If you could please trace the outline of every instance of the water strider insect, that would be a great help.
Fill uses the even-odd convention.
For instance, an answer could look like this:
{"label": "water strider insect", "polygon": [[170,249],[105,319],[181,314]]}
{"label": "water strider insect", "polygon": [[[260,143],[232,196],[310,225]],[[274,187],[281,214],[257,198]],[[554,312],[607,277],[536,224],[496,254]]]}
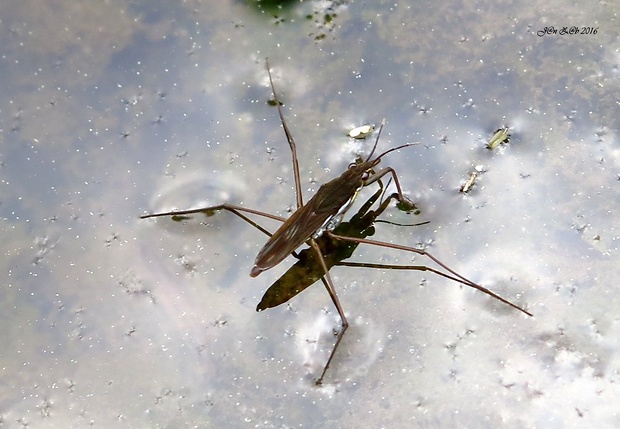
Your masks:
{"label": "water strider insect", "polygon": [[[374,222],[394,223],[377,219],[386,209],[397,194],[393,194],[381,202],[377,210],[370,210],[384,192],[384,187],[381,180],[377,181],[379,188],[360,208],[356,214],[351,217],[349,221],[342,222],[329,234],[323,234],[315,240],[321,250],[320,254],[323,259],[328,270],[337,265],[346,266],[366,266],[359,263],[344,263],[343,261],[351,257],[359,243],[346,241],[331,237],[333,233],[353,238],[365,238],[374,234]],[[301,250],[295,257],[299,260],[292,266],[277,280],[269,287],[257,307],[257,312],[283,304],[319,280],[323,280],[324,270],[318,258],[318,254],[312,247]],[[416,226],[428,223],[427,222],[403,226]]]}
{"label": "water strider insect", "polygon": [[[413,145],[407,144],[392,148],[372,159],[386,120],[381,123],[372,151],[364,160],[350,165],[348,169],[338,177],[322,185],[311,199],[304,206],[301,188],[301,183],[295,142],[286,122],[275,89],[268,61],[266,67],[275,103],[292,155],[297,205],[297,210],[287,219],[256,210],[229,204],[223,204],[198,209],[182,210],[144,215],[140,218],[171,216],[175,220],[185,219],[189,214],[202,213],[210,216],[221,210],[230,211],[266,234],[270,237],[257,256],[250,274],[253,278],[278,264],[291,254],[299,258],[302,266],[310,267],[315,273],[310,278],[318,276],[323,282],[341,320],[341,328],[323,370],[316,383],[321,384],[338,347],[349,325],[337,295],[329,271],[335,264],[379,268],[427,270],[481,291],[530,316],[529,312],[455,272],[426,251],[396,244],[367,239],[368,234],[357,234],[338,228],[345,214],[362,188],[376,182],[382,187],[380,179],[389,173],[397,190],[370,215],[369,228],[379,214],[383,212],[392,199],[396,200],[401,210],[414,210],[414,204],[404,196],[395,171],[389,167],[373,171],[387,153]],[[344,249],[344,243],[353,244],[349,247],[351,254],[357,245],[363,243],[407,251],[429,258],[450,274],[425,266],[407,266],[343,263],[348,256],[330,258],[327,247],[331,243],[338,243]],[[244,214],[251,214],[282,221],[282,225],[272,234]],[[300,281],[296,289],[303,289],[316,281]],[[304,243],[311,246],[297,255],[294,251]],[[263,299],[257,309],[261,310],[278,304],[270,305]],[[312,254],[310,263],[308,258]]]}

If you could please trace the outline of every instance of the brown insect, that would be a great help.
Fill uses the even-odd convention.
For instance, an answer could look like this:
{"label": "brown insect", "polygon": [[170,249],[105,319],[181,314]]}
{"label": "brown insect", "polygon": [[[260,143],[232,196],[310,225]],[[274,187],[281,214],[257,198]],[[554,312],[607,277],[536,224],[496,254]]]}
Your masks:
{"label": "brown insect", "polygon": [[[394,266],[374,264],[361,264],[361,266],[376,268],[427,270],[481,291],[506,304],[530,316],[529,312],[455,272],[426,251],[396,244],[367,239],[363,236],[354,236],[337,234],[333,231],[340,225],[345,214],[362,188],[378,181],[389,173],[397,191],[389,199],[396,199],[401,210],[409,211],[415,208],[414,204],[404,196],[396,173],[392,168],[387,167],[375,172],[374,168],[378,165],[383,157],[389,153],[413,145],[405,144],[388,150],[373,158],[385,121],[381,123],[372,151],[365,159],[353,164],[338,177],[322,185],[311,199],[304,205],[302,196],[300,175],[295,141],[286,123],[273,81],[268,61],[265,62],[275,104],[292,154],[297,204],[297,209],[287,220],[271,214],[234,205],[226,204],[203,208],[144,215],[140,218],[171,216],[176,220],[183,220],[190,214],[203,213],[209,216],[221,210],[230,211],[271,237],[259,252],[250,273],[253,278],[278,264],[291,254],[297,257],[295,250],[306,242],[316,257],[311,268],[316,272],[316,259],[318,262],[322,280],[337,310],[341,320],[341,326],[329,357],[316,383],[321,384],[345,332],[349,325],[333,284],[329,271],[333,266],[340,263],[346,256],[328,264],[322,250],[329,243],[363,243],[412,252],[429,258],[450,274],[444,273],[436,269],[424,266]],[[282,221],[282,225],[272,234],[250,219],[244,213],[256,215]],[[278,302],[272,305],[259,306],[259,310],[282,303]],[[300,290],[310,285],[306,283]],[[379,214],[387,207],[382,207]],[[370,222],[374,222],[376,215]]]}

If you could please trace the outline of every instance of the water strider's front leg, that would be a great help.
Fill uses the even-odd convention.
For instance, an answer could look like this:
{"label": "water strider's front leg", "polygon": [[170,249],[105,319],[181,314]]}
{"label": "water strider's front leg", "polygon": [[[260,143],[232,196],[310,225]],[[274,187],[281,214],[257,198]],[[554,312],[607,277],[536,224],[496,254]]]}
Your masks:
{"label": "water strider's front leg", "polygon": [[397,189],[397,195],[396,197],[401,204],[399,208],[405,211],[412,211],[416,210],[415,204],[408,198],[403,194],[401,186],[396,173],[394,169],[390,167],[385,167],[369,177],[369,178],[363,181],[365,187],[375,182],[380,179],[387,174],[391,174],[395,185]]}

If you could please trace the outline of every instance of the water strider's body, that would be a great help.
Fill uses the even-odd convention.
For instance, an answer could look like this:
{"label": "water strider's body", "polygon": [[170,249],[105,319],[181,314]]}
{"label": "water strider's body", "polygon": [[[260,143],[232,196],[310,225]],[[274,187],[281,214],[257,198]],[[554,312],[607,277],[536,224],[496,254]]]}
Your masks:
{"label": "water strider's body", "polygon": [[[380,179],[377,183],[379,188],[367,201],[362,204],[357,213],[353,214],[348,221],[344,221],[335,226],[330,232],[314,238],[321,251],[321,256],[324,260],[326,267],[330,269],[337,265],[345,266],[366,267],[369,264],[354,262],[344,262],[353,256],[353,253],[360,243],[342,240],[333,235],[337,235],[363,239],[374,235],[377,218],[392,204],[393,200],[398,198],[398,194],[392,194],[383,200],[385,188]],[[266,291],[256,309],[260,311],[283,304],[325,276],[324,270],[320,262],[319,257],[312,247],[302,249],[297,255],[297,261],[279,278]],[[387,269],[418,269],[418,267],[408,266],[386,266],[381,267]],[[429,222],[422,222],[408,225],[394,224],[401,226],[418,226]],[[381,197],[382,201],[376,209],[371,209]],[[378,222],[391,223],[383,221]]]}
{"label": "water strider's body", "polygon": [[311,237],[321,230],[330,219],[351,201],[359,189],[365,185],[362,177],[371,166],[371,162],[366,162],[362,164],[352,166],[340,176],[322,185],[311,199],[303,206],[294,212],[278,229],[269,239],[257,255],[250,275],[253,277],[277,265]]}
{"label": "water strider's body", "polygon": [[[291,215],[270,238],[258,254],[250,275],[254,277],[267,270],[277,265],[310,238],[316,239],[325,231],[333,230],[340,222],[342,217],[355,198],[359,190],[370,183],[376,181],[375,175],[382,175],[381,173],[371,176],[372,168],[380,162],[382,155],[373,160],[367,160],[357,164],[353,164],[340,176],[322,185],[311,199]],[[383,175],[392,169],[386,169]]]}

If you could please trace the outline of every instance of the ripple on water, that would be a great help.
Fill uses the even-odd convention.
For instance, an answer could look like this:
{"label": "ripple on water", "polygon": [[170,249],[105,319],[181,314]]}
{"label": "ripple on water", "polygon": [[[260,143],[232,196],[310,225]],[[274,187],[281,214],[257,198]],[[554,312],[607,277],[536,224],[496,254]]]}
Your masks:
{"label": "ripple on water", "polygon": [[246,184],[236,175],[232,172],[221,172],[216,175],[212,174],[194,173],[175,176],[173,181],[160,184],[153,197],[150,205],[154,212],[158,212],[196,208],[207,207],[224,203],[239,204],[247,190]]}
{"label": "ripple on water", "polygon": [[[228,239],[232,227],[231,222],[240,222],[232,214],[223,212],[209,218],[199,213],[187,221],[175,222],[169,217],[165,217],[140,220],[141,234],[140,242],[143,247],[143,256],[147,262],[154,262],[149,270],[157,269],[157,278],[173,280],[183,276],[187,281],[197,273],[209,272],[215,267],[233,266],[232,260],[236,255]],[[213,177],[202,174],[191,174],[184,176],[176,176],[171,180],[158,186],[151,201],[149,211],[153,213],[207,207],[229,202],[233,204],[241,203],[246,186],[235,174],[226,172]]]}

